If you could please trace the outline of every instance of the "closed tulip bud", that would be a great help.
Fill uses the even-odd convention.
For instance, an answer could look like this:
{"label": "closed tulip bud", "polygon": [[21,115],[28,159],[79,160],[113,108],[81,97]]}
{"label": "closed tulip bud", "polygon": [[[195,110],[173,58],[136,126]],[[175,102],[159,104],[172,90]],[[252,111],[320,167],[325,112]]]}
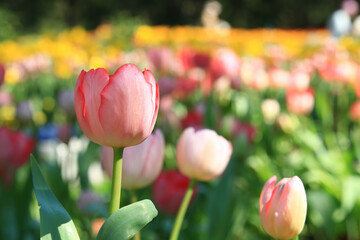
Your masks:
{"label": "closed tulip bud", "polygon": [[141,72],[135,64],[127,64],[120,67],[113,75],[109,75],[104,68],[93,69],[88,72],[82,71],[77,81],[75,89],[75,107],[77,118],[81,128],[86,136],[92,141],[101,145],[112,147],[126,147],[136,145],[142,142],[151,134],[157,117],[159,102],[159,89],[153,74],[148,70]]}
{"label": "closed tulip bud", "polygon": [[303,228],[305,223],[307,207],[306,193],[302,182],[299,177],[295,176],[291,178],[285,178],[276,184],[277,180],[277,176],[272,176],[266,183],[261,192],[259,204],[260,217],[261,223],[265,231],[275,239],[284,240],[291,239],[299,235]]}
{"label": "closed tulip bud", "polygon": [[314,93],[313,89],[308,89],[304,91],[287,91],[286,96],[286,102],[288,110],[293,113],[299,115],[306,115],[310,113],[313,109],[315,100]]}
{"label": "closed tulip bud", "polygon": [[18,132],[10,130],[4,127],[0,127],[0,178],[3,178],[6,186],[11,183],[14,171],[18,168],[22,166],[30,158],[30,154],[33,150],[35,145],[35,140],[31,138],[24,133],[19,131]]}
{"label": "closed tulip bud", "polygon": [[271,124],[275,121],[278,116],[280,112],[280,105],[278,101],[274,99],[267,99],[262,102],[261,107],[263,116],[266,123]]}
{"label": "closed tulip bud", "polygon": [[[124,151],[123,158],[122,187],[126,189],[136,189],[144,187],[152,183],[159,174],[162,168],[163,164],[165,144],[163,134],[158,128],[154,134],[150,135],[145,141],[138,145],[125,148]],[[112,178],[113,162],[113,149],[106,147],[102,147],[102,162],[105,172]]]}
{"label": "closed tulip bud", "polygon": [[220,176],[225,169],[230,159],[232,152],[232,144],[223,137],[218,135],[215,131],[208,129],[204,129],[196,131],[191,127],[184,130],[177,144],[176,153],[176,158],[180,171],[185,175],[191,178],[202,181],[210,181]]}
{"label": "closed tulip bud", "polygon": [[[190,179],[182,174],[177,170],[169,170],[161,172],[154,182],[152,186],[152,199],[157,208],[164,213],[171,215],[175,215],[178,211],[187,189],[190,183],[191,179]],[[194,188],[194,191],[191,197],[190,205],[194,199],[197,194],[198,188],[197,183]]]}

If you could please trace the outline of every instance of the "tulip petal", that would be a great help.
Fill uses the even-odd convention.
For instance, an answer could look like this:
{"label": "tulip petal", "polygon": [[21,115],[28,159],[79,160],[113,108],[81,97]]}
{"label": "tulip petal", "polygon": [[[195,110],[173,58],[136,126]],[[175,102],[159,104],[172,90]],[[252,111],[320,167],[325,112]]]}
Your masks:
{"label": "tulip petal", "polygon": [[104,131],[101,125],[99,117],[99,110],[101,103],[101,99],[100,94],[109,82],[109,76],[105,69],[101,68],[94,70],[92,69],[87,73],[83,71],[80,75],[78,81],[76,85],[76,92],[75,96],[76,110],[78,120],[85,134],[93,141],[97,143],[102,145],[106,144]]}
{"label": "tulip petal", "polygon": [[[153,95],[152,85],[147,82],[144,78],[144,76],[137,66],[132,64],[126,64],[119,68],[110,78],[109,84],[107,86],[101,93],[101,105],[99,114],[101,123],[104,129],[107,134],[106,138],[108,139],[112,146],[121,147],[135,145],[141,142],[150,134],[152,129],[150,125],[154,119],[155,99],[151,102],[147,101],[157,97]],[[122,121],[114,121],[114,119],[120,120]]]}

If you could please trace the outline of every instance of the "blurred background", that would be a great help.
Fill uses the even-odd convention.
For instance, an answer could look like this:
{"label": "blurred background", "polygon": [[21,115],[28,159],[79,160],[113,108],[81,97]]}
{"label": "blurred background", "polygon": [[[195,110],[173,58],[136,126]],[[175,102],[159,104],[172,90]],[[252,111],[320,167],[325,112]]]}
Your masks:
{"label": "blurred background", "polygon": [[[107,0],[103,1],[95,0],[88,1],[84,0],[56,0],[52,1],[40,0],[29,1],[23,0],[2,0],[0,6],[0,23],[2,39],[10,38],[20,34],[38,32],[42,30],[59,30],[78,25],[84,26],[88,30],[95,29],[99,24],[110,21],[116,23],[128,19],[134,19],[150,25],[167,25],[171,26],[180,25],[201,25],[201,14],[206,1],[193,1],[189,0],[165,1],[156,0],[150,1],[137,0],[131,1],[125,1]],[[230,0],[219,1],[222,7],[220,18],[228,22],[232,27],[239,28],[308,28],[323,28],[332,12],[340,8],[342,0],[322,1],[289,1],[285,0],[265,1],[257,0],[253,1],[247,0],[234,1]]]}
{"label": "blurred background", "polygon": [[[177,209],[189,181],[177,171],[175,155],[177,141],[182,131],[188,127],[212,129],[232,142],[234,151],[228,167],[221,178],[208,183],[199,183],[184,223],[180,239],[212,240],[237,239],[270,239],[261,226],[258,214],[258,201],[262,187],[271,176],[286,177],[299,176],[304,183],[308,200],[308,210],[305,226],[300,238],[311,240],[360,239],[360,21],[358,17],[358,2],[354,0],[341,1],[249,0],[198,1],[182,0],[167,1],[63,0],[1,0],[0,5],[0,239],[39,239],[39,210],[33,189],[29,160],[30,152],[36,157],[52,190],[72,217],[82,239],[95,239],[97,230],[107,216],[110,193],[110,180],[102,166],[101,146],[89,141],[83,134],[77,122],[74,107],[74,87],[81,70],[103,67],[111,74],[120,66],[127,63],[135,63],[142,71],[145,67],[154,73],[160,88],[160,108],[156,127],[163,132],[165,139],[163,171],[154,183],[134,192],[138,199],[151,198],[159,210],[159,216],[142,230],[142,239],[168,239]],[[135,194],[125,190],[122,196],[122,204],[130,204]]]}

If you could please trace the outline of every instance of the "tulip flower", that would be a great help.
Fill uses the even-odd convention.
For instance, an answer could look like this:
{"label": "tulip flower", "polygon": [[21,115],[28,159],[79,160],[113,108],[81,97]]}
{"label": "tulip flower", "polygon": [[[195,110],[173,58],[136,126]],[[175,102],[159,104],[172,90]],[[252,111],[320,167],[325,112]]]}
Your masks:
{"label": "tulip flower", "polygon": [[192,110],[187,113],[187,114],[181,121],[182,128],[185,129],[189,127],[194,127],[195,129],[199,129],[203,127],[203,118],[204,120],[203,113],[201,112],[196,110]]}
{"label": "tulip flower", "polygon": [[5,68],[0,62],[0,87],[4,81],[5,75]]}
{"label": "tulip flower", "polygon": [[127,64],[120,67],[113,75],[109,75],[104,68],[92,69],[88,72],[82,71],[77,81],[75,89],[75,107],[77,118],[81,128],[86,136],[92,141],[101,145],[112,147],[126,147],[138,144],[144,140],[151,134],[157,117],[159,102],[159,89],[155,79],[150,70],[140,71],[136,65],[131,64]]}
{"label": "tulip flower", "polygon": [[[180,207],[182,200],[189,185],[191,180],[176,170],[167,170],[169,171],[164,171],[160,173],[160,174],[156,179],[153,184],[152,191],[152,198],[156,206],[163,212],[170,215],[175,215],[178,211]],[[192,194],[191,199],[192,201],[197,193],[197,185],[196,185]]]}
{"label": "tulip flower", "polygon": [[240,74],[240,61],[239,57],[233,50],[226,48],[220,48],[215,51],[215,52],[211,60],[210,65],[210,71],[214,79],[216,79],[224,75],[229,77],[232,78],[238,77]]}
{"label": "tulip flower", "polygon": [[29,158],[30,154],[33,150],[35,145],[35,140],[29,137],[25,133],[18,131],[13,131],[8,129],[4,127],[0,127],[0,175],[3,179],[6,185],[10,184],[13,174],[15,170],[23,165]]}
{"label": "tulip flower", "polygon": [[284,240],[292,239],[293,238],[300,234],[304,226],[307,208],[307,203],[305,190],[302,182],[299,177],[295,176],[291,178],[285,178],[276,184],[277,180],[277,176],[272,176],[265,184],[260,195],[259,208],[261,223],[265,231],[275,239]]}
{"label": "tulip flower", "polygon": [[158,112],[159,100],[159,88],[151,71],[147,70],[141,72],[135,64],[125,64],[116,70],[115,74],[109,75],[104,68],[92,69],[88,72],[82,71],[77,81],[74,92],[75,108],[76,113],[79,124],[85,135],[92,141],[101,145],[112,147],[114,148],[114,158],[111,199],[110,204],[110,215],[118,209],[120,204],[121,185],[122,163],[123,147],[127,147],[137,145],[146,139],[151,133],[154,127]]}
{"label": "tulip flower", "polygon": [[360,100],[357,100],[355,101],[351,104],[349,113],[350,117],[353,121],[359,121],[360,119]]}
{"label": "tulip flower", "polygon": [[278,116],[280,112],[280,105],[278,101],[274,99],[266,99],[262,102],[261,107],[262,112],[264,119],[264,121],[269,124],[271,124],[275,121]]}
{"label": "tulip flower", "polygon": [[[164,152],[165,144],[163,135],[161,130],[157,129],[154,134],[150,135],[146,140],[138,145],[125,148],[123,155],[123,164],[122,187],[126,189],[136,189],[144,187],[152,183],[159,174],[163,166]],[[112,178],[113,166],[112,160],[113,158],[113,149],[103,146],[101,155],[102,164],[105,171]]]}
{"label": "tulip flower", "polygon": [[223,137],[218,135],[215,131],[208,129],[202,129],[197,131],[193,128],[189,127],[182,133],[178,141],[176,151],[176,159],[181,173],[192,179],[184,196],[171,233],[170,240],[177,240],[185,214],[193,193],[196,180],[205,181],[209,181],[214,179],[221,175],[225,169],[230,159],[232,152],[232,144]]}
{"label": "tulip flower", "polygon": [[314,101],[315,101],[314,97],[314,93],[313,89],[308,89],[304,91],[287,91],[286,96],[286,101],[287,107],[289,111],[298,115],[304,115],[309,114],[312,110],[314,106]]}
{"label": "tulip flower", "polygon": [[273,68],[268,71],[268,73],[270,82],[270,86],[274,88],[288,88],[290,81],[290,74],[288,71],[278,68]]}
{"label": "tulip flower", "polygon": [[209,181],[216,178],[222,174],[229,162],[232,151],[232,144],[223,137],[218,135],[215,131],[208,129],[204,129],[196,131],[191,127],[184,130],[177,144],[176,153],[176,159],[180,170],[185,176],[202,181]]}

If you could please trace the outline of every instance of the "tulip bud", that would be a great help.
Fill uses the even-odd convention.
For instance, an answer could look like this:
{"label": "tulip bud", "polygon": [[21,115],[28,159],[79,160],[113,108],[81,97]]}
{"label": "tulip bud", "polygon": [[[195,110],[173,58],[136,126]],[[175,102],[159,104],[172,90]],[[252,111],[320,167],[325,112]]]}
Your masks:
{"label": "tulip bud", "polygon": [[288,91],[286,94],[286,101],[287,107],[289,111],[298,115],[304,115],[309,114],[312,110],[314,106],[314,100],[315,102],[314,96],[314,92],[311,88],[307,90],[303,91]]}
{"label": "tulip bud", "polygon": [[12,180],[13,174],[15,170],[23,165],[29,158],[30,154],[33,150],[35,145],[35,140],[29,137],[22,132],[18,132],[12,131],[4,127],[0,127],[0,178],[4,178],[3,179],[6,185],[10,184]]}
{"label": "tulip bud", "polygon": [[[157,129],[154,134],[150,135],[145,141],[138,145],[125,148],[124,151],[123,158],[122,187],[126,189],[136,189],[144,187],[152,183],[159,174],[163,165],[165,143],[164,142],[164,138],[161,130]],[[103,167],[106,173],[112,178],[113,164],[113,150],[108,147],[103,147],[101,155]]]}
{"label": "tulip bud", "polygon": [[274,123],[280,112],[280,105],[278,101],[274,99],[267,99],[262,102],[261,107],[263,116],[266,123],[270,124]]}
{"label": "tulip bud", "polygon": [[350,118],[354,121],[359,121],[360,119],[360,101],[358,100],[354,102],[353,102],[350,107],[350,113],[349,111]]}
{"label": "tulip bud", "polygon": [[277,177],[273,175],[265,184],[260,195],[259,208],[261,223],[265,231],[275,239],[286,240],[291,239],[299,235],[303,228],[305,223],[307,207],[306,193],[302,182],[299,177],[295,176],[291,178],[284,178],[277,184]]}
{"label": "tulip bud", "polygon": [[[177,170],[171,170],[167,171],[162,171],[153,184],[152,191],[152,198],[155,204],[159,210],[167,214],[171,215],[175,215],[178,211],[187,189],[189,185],[191,180],[187,177],[183,175]],[[193,194],[191,200],[192,201],[197,193],[198,185],[195,185]]]}
{"label": "tulip bud", "polygon": [[289,85],[290,78],[290,74],[288,71],[278,68],[272,68],[274,69],[270,69],[268,73],[270,81],[270,85],[275,88],[287,88]]}
{"label": "tulip bud", "polygon": [[202,181],[210,181],[220,176],[225,169],[230,159],[232,152],[232,144],[223,137],[218,135],[215,131],[208,129],[204,129],[196,131],[191,127],[184,130],[177,144],[176,153],[176,158],[180,171],[187,176]]}
{"label": "tulip bud", "polygon": [[75,89],[75,107],[77,118],[81,128],[86,136],[92,141],[101,145],[112,147],[126,147],[136,145],[142,142],[151,134],[157,117],[159,102],[159,88],[153,75],[149,70],[141,72],[135,64],[127,64],[120,67],[113,75],[109,75],[104,68],[93,69],[88,72],[82,71],[77,81]]}

